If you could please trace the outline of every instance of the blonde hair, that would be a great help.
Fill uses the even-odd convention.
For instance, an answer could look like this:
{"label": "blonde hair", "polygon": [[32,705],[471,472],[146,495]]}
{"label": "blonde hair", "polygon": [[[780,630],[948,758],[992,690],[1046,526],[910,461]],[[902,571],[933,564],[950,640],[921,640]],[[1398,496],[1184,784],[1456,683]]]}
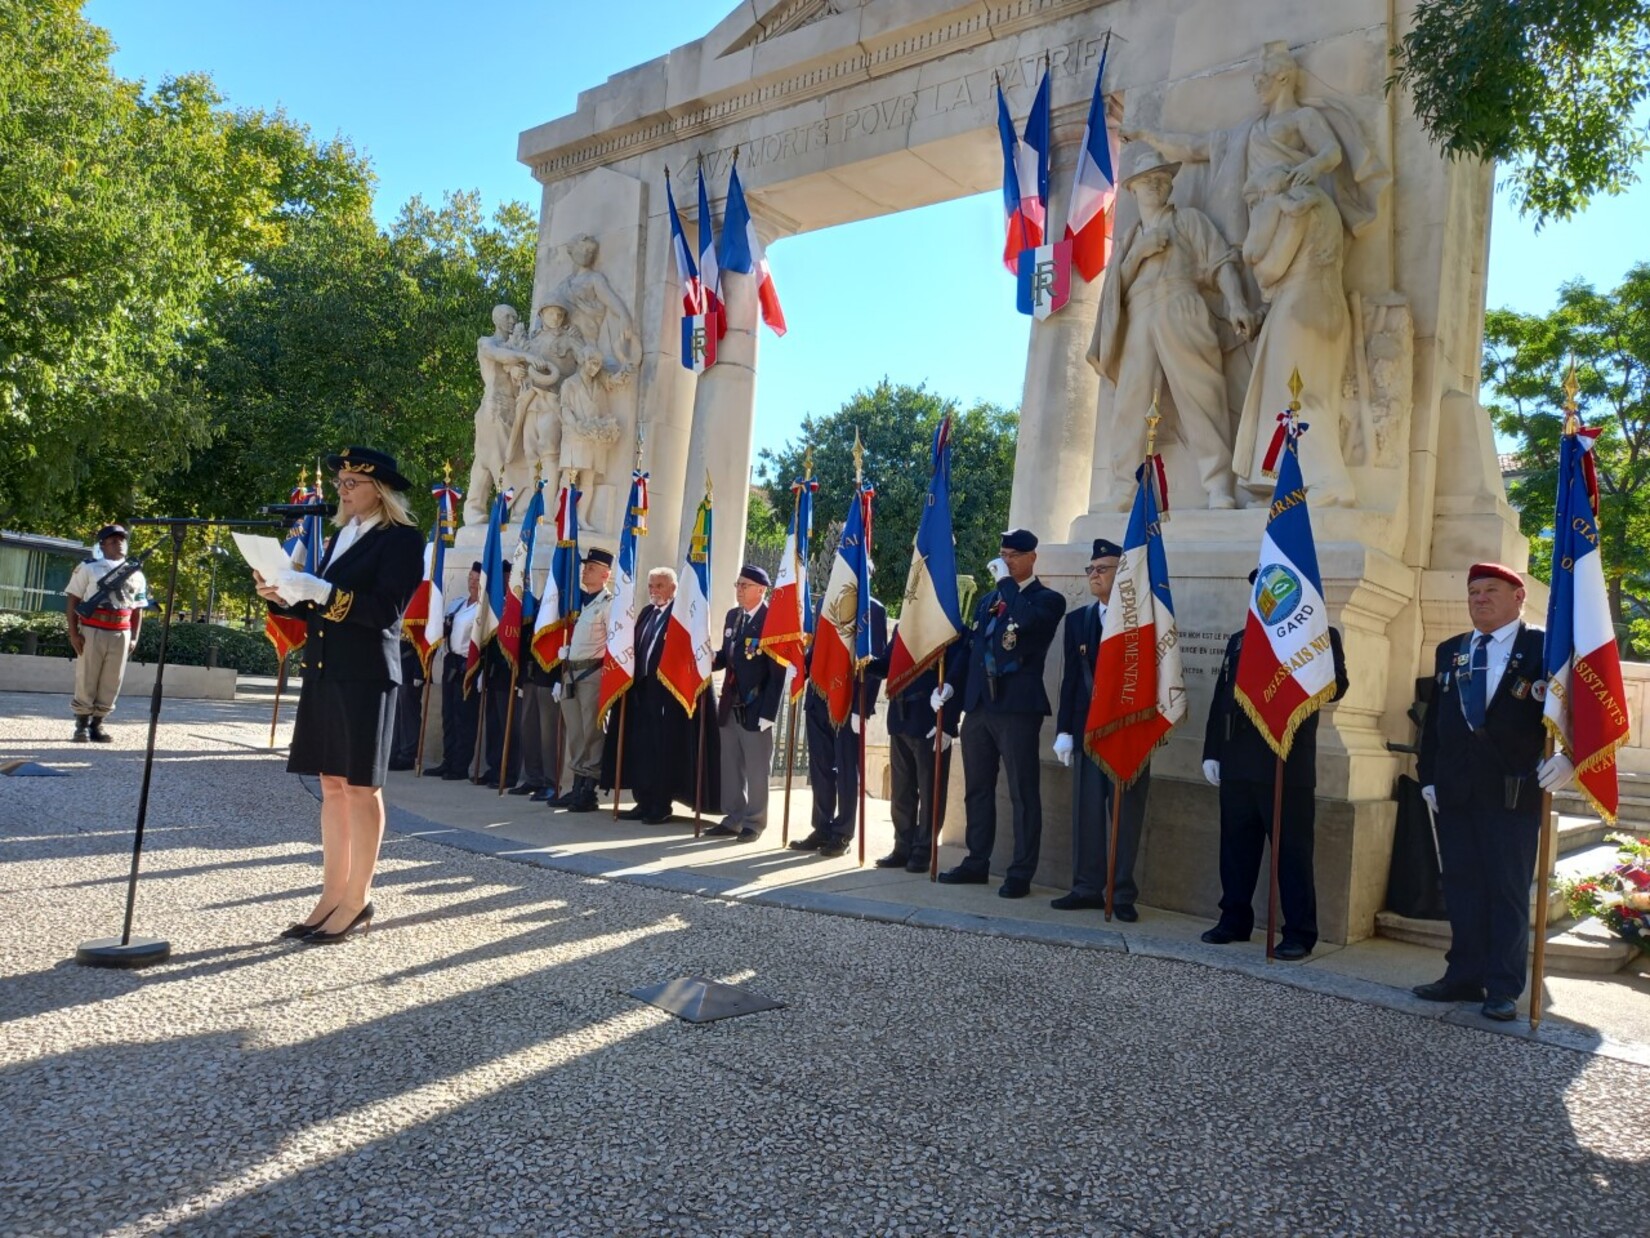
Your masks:
{"label": "blonde hair", "polygon": [[[389,488],[375,478],[361,477],[360,479],[370,483],[376,490],[380,503],[380,514],[387,524],[416,527],[417,522],[403,493]],[[339,514],[334,514],[333,523],[340,526],[348,522]]]}

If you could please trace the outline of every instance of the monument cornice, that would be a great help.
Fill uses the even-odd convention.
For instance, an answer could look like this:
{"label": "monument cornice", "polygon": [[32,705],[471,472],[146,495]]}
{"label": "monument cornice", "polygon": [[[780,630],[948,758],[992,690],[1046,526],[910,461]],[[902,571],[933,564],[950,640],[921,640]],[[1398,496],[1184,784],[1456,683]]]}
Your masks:
{"label": "monument cornice", "polygon": [[[599,136],[578,138],[543,149],[528,149],[533,130],[523,132],[517,156],[542,184],[549,185],[597,167],[670,146],[885,75],[934,62],[949,55],[1110,4],[1110,0],[983,0],[973,4],[956,4],[877,35],[872,46],[865,40],[856,40],[837,53],[799,60],[732,89],[672,107],[661,107],[626,124],[607,128]],[[808,23],[767,37],[775,40],[815,23]],[[950,11],[959,13],[955,21],[940,22]],[[764,40],[739,40],[729,49]],[[834,12],[820,12],[821,19],[842,15]]]}

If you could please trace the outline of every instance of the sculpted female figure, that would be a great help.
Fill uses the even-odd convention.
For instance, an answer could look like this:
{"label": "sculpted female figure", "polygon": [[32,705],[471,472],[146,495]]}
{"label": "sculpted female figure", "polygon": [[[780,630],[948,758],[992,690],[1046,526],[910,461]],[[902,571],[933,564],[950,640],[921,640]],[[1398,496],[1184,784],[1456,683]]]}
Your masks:
{"label": "sculpted female figure", "polygon": [[1234,442],[1234,467],[1239,483],[1264,494],[1271,488],[1260,467],[1279,413],[1288,405],[1288,379],[1297,367],[1302,377],[1302,417],[1313,429],[1300,440],[1300,462],[1312,504],[1353,506],[1358,498],[1342,452],[1342,380],[1352,342],[1343,273],[1347,230],[1356,235],[1374,221],[1377,194],[1390,176],[1369,149],[1356,118],[1332,104],[1303,104],[1298,97],[1299,68],[1284,43],[1266,44],[1253,84],[1266,112],[1235,130],[1199,135],[1125,130],[1125,137],[1139,136],[1170,157],[1210,163],[1209,212],[1235,242],[1241,237],[1243,258],[1269,308],[1257,341],[1254,366]]}
{"label": "sculpted female figure", "polygon": [[600,249],[598,242],[590,235],[581,235],[568,244],[567,252],[576,268],[554,290],[551,299],[568,307],[571,324],[586,344],[600,349],[609,368],[628,375],[640,359],[639,341],[630,311],[605,275],[593,268]]}

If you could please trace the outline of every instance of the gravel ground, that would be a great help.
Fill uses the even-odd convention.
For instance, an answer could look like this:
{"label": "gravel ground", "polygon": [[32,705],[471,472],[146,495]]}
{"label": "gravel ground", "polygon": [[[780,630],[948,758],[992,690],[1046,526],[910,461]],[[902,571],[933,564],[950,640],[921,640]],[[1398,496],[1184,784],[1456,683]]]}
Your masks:
{"label": "gravel ground", "polygon": [[[314,798],[257,745],[268,730],[256,707],[169,702],[160,742],[136,927],[171,939],[172,961],[139,974],[87,970],[67,961],[77,941],[118,930],[141,756],[141,703],[126,707],[110,748],[69,747],[59,697],[0,696],[0,756],[32,756],[75,768],[73,779],[0,779],[0,1132],[0,1234],[718,1234],[1570,1234],[1589,1229],[1642,1233],[1650,1206],[1650,1070],[1180,963],[742,905],[580,878],[392,834],[375,894],[381,919],[368,937],[330,950],[275,943],[274,933],[309,907],[318,879]],[[683,1024],[624,995],[629,988],[691,972],[746,983],[787,1003],[785,1009],[701,1027]]]}

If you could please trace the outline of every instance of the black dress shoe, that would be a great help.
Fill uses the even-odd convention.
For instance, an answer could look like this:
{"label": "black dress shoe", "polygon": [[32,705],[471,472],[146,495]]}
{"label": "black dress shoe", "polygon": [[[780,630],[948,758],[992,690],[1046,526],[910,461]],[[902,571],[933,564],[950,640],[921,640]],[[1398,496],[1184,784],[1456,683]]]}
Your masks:
{"label": "black dress shoe", "polygon": [[630,809],[625,811],[620,814],[620,819],[632,821],[646,821],[648,813],[639,805],[635,805]]}
{"label": "black dress shoe", "polygon": [[920,874],[928,872],[930,867],[929,861],[926,855],[914,855],[909,858],[904,866],[907,873]]}
{"label": "black dress shoe", "polygon": [[1221,945],[1230,944],[1234,942],[1246,942],[1250,940],[1250,934],[1237,935],[1221,925],[1217,925],[1201,934],[1200,940],[1208,944]]}
{"label": "black dress shoe", "polygon": [[1051,900],[1050,906],[1057,910],[1091,910],[1104,908],[1104,899],[1079,895],[1073,892],[1055,899]]}
{"label": "black dress shoe", "polygon": [[1294,941],[1286,941],[1275,946],[1273,954],[1274,958],[1285,961],[1299,961],[1305,959],[1310,953],[1310,948],[1302,943]]}
{"label": "black dress shoe", "polygon": [[701,837],[736,837],[740,834],[738,830],[719,823],[702,830]]}
{"label": "black dress shoe", "polygon": [[442,765],[435,765],[427,767],[423,770],[423,776],[439,778],[445,775],[445,767]]}
{"label": "black dress shoe", "polygon": [[753,829],[743,829],[736,834],[732,841],[738,843],[751,843],[756,841],[760,836],[760,832]]}
{"label": "black dress shoe", "polygon": [[896,851],[877,859],[874,863],[875,868],[886,869],[906,868],[911,858],[906,853]]}
{"label": "black dress shoe", "polygon": [[828,842],[828,836],[814,830],[806,836],[788,843],[788,850],[800,852],[817,852]]}
{"label": "black dress shoe", "polygon": [[1114,919],[1131,924],[1139,920],[1139,914],[1134,905],[1119,905],[1114,907],[1113,912]]}
{"label": "black dress shoe", "polygon": [[1478,1001],[1484,1000],[1484,990],[1480,985],[1441,979],[1431,983],[1415,986],[1411,990],[1414,995],[1423,1000],[1434,1002]]}
{"label": "black dress shoe", "polygon": [[833,836],[824,841],[817,851],[822,858],[839,858],[847,854],[850,845],[848,839]]}
{"label": "black dress shoe", "polygon": [[413,761],[397,761],[393,760],[388,763],[387,769],[391,771],[398,772],[411,771],[416,767]]}
{"label": "black dress shoe", "polygon": [[442,780],[451,781],[468,781],[468,775],[461,771],[456,772],[443,772],[441,775]]}
{"label": "black dress shoe", "polygon": [[277,936],[282,939],[302,940],[319,930],[326,917],[323,917],[321,922],[310,924],[302,922],[295,922]]}
{"label": "black dress shoe", "polygon": [[321,931],[319,927],[299,939],[305,944],[335,944],[343,941],[353,934],[358,933],[364,934],[369,930],[374,913],[374,906],[369,901],[351,922],[342,929],[331,933]]}
{"label": "black dress shoe", "polygon": [[1517,1016],[1516,1002],[1509,998],[1488,997],[1483,1003],[1481,1010],[1482,1015],[1487,1018],[1499,1022],[1513,1022]]}
{"label": "black dress shoe", "polygon": [[960,885],[977,884],[986,885],[989,881],[989,875],[987,871],[971,869],[964,866],[959,866],[949,870],[941,871],[937,876],[937,881],[942,884]]}
{"label": "black dress shoe", "polygon": [[550,799],[552,795],[552,790],[547,787],[534,790],[528,798],[530,803],[543,803]]}
{"label": "black dress shoe", "polygon": [[661,825],[671,823],[677,820],[676,815],[668,811],[661,814],[642,818],[644,824],[653,825]]}
{"label": "black dress shoe", "polygon": [[508,789],[507,794],[513,796],[531,796],[539,789],[532,785],[523,783]]}
{"label": "black dress shoe", "polygon": [[1007,899],[1017,899],[1026,897],[1030,891],[1030,882],[1022,878],[1005,878],[997,893],[999,897]]}
{"label": "black dress shoe", "polygon": [[477,784],[496,790],[499,781],[498,772],[489,770],[483,773]]}

